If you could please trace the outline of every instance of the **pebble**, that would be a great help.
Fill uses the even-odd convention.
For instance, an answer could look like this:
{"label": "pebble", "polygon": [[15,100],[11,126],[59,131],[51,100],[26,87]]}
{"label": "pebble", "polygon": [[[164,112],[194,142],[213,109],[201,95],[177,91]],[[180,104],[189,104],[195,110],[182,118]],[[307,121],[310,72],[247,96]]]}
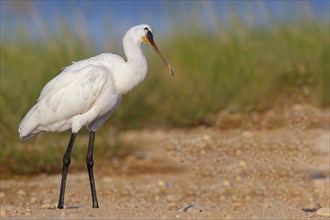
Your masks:
{"label": "pebble", "polygon": [[169,195],[167,195],[166,198],[167,200],[172,202],[178,200],[178,196],[171,194]]}
{"label": "pebble", "polygon": [[17,195],[24,196],[26,195],[26,192],[22,190],[19,190],[17,193]]}
{"label": "pebble", "polygon": [[246,167],[247,166],[245,162],[246,161],[241,160],[239,163],[240,166],[242,167]]}
{"label": "pebble", "polygon": [[113,178],[109,177],[104,177],[103,180],[103,182],[108,183],[112,183],[113,182]]}
{"label": "pebble", "polygon": [[0,217],[3,217],[1,218],[6,217],[8,216],[8,215],[6,211],[7,210],[2,210],[1,208],[0,213]]}
{"label": "pebble", "polygon": [[230,186],[230,182],[228,180],[224,180],[223,183],[224,186],[226,187]]}
{"label": "pebble", "polygon": [[44,200],[43,199],[43,203],[46,204],[51,202],[51,198],[48,198]]}
{"label": "pebble", "polygon": [[167,204],[168,208],[176,208],[176,203],[175,202],[171,202]]}
{"label": "pebble", "polygon": [[330,208],[324,207],[319,209],[316,211],[316,213],[317,215],[330,217]]}
{"label": "pebble", "polygon": [[211,139],[209,135],[204,135],[203,138],[206,142],[207,141]]}
{"label": "pebble", "polygon": [[232,205],[236,208],[238,208],[242,206],[242,203],[238,202],[237,202]]}
{"label": "pebble", "polygon": [[4,198],[6,195],[4,192],[0,192],[0,198]]}
{"label": "pebble", "polygon": [[173,188],[173,183],[169,181],[166,181],[165,183],[165,187],[169,189],[169,188]]}
{"label": "pebble", "polygon": [[244,131],[242,134],[243,137],[247,138],[252,137],[252,133],[248,131]]}
{"label": "pebble", "polygon": [[316,139],[313,144],[314,144],[315,147],[321,154],[326,155],[330,152],[330,142],[329,144],[330,135],[328,131],[325,132],[317,138]]}
{"label": "pebble", "polygon": [[165,182],[162,180],[158,180],[158,186],[162,186],[161,187],[165,185]]}
{"label": "pebble", "polygon": [[43,204],[39,207],[42,209],[52,209],[55,207],[53,205],[47,204]]}
{"label": "pebble", "polygon": [[35,197],[31,197],[30,199],[30,203],[35,203],[37,200],[37,198]]}

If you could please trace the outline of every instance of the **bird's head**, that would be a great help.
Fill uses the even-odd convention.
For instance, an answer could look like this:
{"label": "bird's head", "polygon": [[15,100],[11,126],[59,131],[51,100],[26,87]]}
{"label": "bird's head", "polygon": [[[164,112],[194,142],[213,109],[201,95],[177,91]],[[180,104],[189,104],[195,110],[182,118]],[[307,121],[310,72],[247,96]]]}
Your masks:
{"label": "bird's head", "polygon": [[164,62],[170,71],[171,74],[174,75],[174,73],[169,63],[160,50],[156,44],[153,38],[153,35],[152,30],[149,25],[145,24],[141,24],[143,25],[138,25],[131,28],[128,32],[132,32],[134,36],[135,36],[139,43],[145,43],[151,46],[152,46],[155,51],[161,58]]}

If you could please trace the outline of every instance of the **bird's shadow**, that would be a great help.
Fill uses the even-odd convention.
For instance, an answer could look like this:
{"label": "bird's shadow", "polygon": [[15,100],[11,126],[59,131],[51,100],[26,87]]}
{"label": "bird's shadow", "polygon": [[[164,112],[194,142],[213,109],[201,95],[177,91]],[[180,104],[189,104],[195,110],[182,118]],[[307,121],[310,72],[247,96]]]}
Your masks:
{"label": "bird's shadow", "polygon": [[70,206],[65,209],[78,209],[82,207],[79,206]]}
{"label": "bird's shadow", "polygon": [[73,206],[65,207],[64,209],[60,209],[55,206],[56,207],[50,208],[48,209],[62,210],[78,209],[82,207],[83,206]]}

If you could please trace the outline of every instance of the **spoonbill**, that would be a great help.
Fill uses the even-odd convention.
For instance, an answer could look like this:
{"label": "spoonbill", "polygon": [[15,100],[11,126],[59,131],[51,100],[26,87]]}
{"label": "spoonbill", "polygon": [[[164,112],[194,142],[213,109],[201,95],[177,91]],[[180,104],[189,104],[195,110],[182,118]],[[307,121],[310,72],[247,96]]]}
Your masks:
{"label": "spoonbill", "polygon": [[85,125],[90,133],[86,161],[90,184],[92,198],[93,208],[99,208],[98,204],[93,171],[93,152],[95,132],[110,116],[118,106],[122,98],[122,96],[131,90],[141,82],[146,76],[148,68],[146,59],[141,47],[142,42],[151,45],[164,62],[172,75],[175,75],[166,58],[162,55],[153,38],[152,30],[148,24],[142,24],[130,28],[123,37],[123,46],[127,61],[117,55],[110,53],[105,53],[83,60],[71,63],[72,65],[65,67],[62,72],[50,81],[46,85],[42,90],[37,102],[27,113],[20,123],[18,128],[20,141],[33,136],[43,131],[50,132],[61,132],[71,129],[72,133],[66,150],[63,159],[62,175],[58,205],[59,210],[63,208],[66,182],[71,152],[77,133]]}

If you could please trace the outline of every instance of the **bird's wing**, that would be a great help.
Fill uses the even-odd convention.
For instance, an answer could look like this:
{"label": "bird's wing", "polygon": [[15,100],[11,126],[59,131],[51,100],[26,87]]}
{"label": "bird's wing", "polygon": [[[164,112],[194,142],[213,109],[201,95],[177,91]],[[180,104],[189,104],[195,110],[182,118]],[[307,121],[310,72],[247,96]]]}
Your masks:
{"label": "bird's wing", "polygon": [[122,57],[119,56],[114,54],[101,54],[84,60],[82,60],[78,61],[64,68],[62,72],[46,84],[42,90],[39,98],[38,101],[54,91],[56,91],[63,87],[67,86],[69,84],[74,80],[77,78],[77,74],[81,75],[85,68],[92,65],[98,67],[100,67],[104,65],[103,63],[111,64],[112,63],[123,63],[125,62]]}
{"label": "bird's wing", "polygon": [[[83,70],[83,68],[81,69],[77,69],[69,71],[67,71],[67,68],[63,68],[65,69],[58,75],[46,84],[42,90],[39,97],[37,101],[38,101],[63,88],[69,85],[70,84],[74,81],[78,79],[80,75],[83,75],[83,73],[80,73],[79,70]],[[87,67],[88,65],[84,66]]]}
{"label": "bird's wing", "polygon": [[38,100],[38,109],[37,109],[40,122],[44,125],[48,125],[57,122],[69,119],[76,115],[82,114],[90,110],[100,94],[109,78],[108,77],[109,71],[103,67],[94,65],[88,65],[78,71],[63,72],[48,83],[42,91]]}

